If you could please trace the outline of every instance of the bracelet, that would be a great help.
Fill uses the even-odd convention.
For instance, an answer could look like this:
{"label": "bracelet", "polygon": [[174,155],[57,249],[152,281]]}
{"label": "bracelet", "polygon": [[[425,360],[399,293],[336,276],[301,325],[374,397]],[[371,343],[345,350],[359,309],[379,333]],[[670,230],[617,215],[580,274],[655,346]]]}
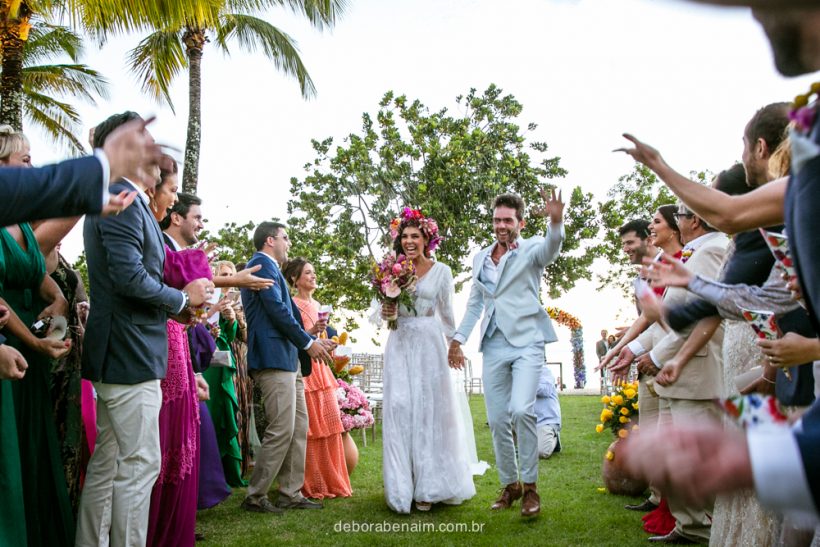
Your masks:
{"label": "bracelet", "polygon": [[762,379],[767,382],[774,385],[776,382],[769,379],[764,376],[761,376]]}

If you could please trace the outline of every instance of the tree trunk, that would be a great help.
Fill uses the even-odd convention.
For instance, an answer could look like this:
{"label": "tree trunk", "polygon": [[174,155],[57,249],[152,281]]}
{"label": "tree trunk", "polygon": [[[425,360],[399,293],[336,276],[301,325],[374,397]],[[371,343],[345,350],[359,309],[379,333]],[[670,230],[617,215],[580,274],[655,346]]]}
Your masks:
{"label": "tree trunk", "polygon": [[183,37],[189,64],[189,114],[183,172],[183,192],[195,194],[197,190],[201,135],[201,60],[204,46],[207,41],[204,28],[192,28],[188,27]]}
{"label": "tree trunk", "polygon": [[9,18],[0,22],[0,44],[2,48],[2,74],[0,74],[0,124],[7,124],[22,132],[23,96],[22,73],[25,42],[28,36],[30,13],[24,3],[19,10],[17,18]]}

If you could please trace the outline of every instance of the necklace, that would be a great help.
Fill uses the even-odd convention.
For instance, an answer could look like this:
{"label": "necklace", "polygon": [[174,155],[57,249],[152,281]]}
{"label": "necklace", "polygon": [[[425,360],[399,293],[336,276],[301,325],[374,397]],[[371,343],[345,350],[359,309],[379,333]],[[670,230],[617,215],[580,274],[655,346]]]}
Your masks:
{"label": "necklace", "polygon": [[[791,110],[789,114],[789,119],[794,122],[796,131],[803,133],[808,133],[815,122],[817,104],[816,99],[820,97],[820,82],[814,82],[810,87],[807,93],[796,96],[792,104]],[[811,100],[815,97],[815,101]]]}

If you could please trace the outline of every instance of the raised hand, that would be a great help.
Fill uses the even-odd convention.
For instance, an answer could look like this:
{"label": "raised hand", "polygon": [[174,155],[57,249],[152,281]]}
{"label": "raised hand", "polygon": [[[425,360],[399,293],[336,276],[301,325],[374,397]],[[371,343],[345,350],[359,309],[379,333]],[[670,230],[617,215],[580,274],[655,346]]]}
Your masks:
{"label": "raised hand", "polygon": [[163,154],[160,146],[156,144],[150,133],[146,130],[146,126],[154,121],[153,117],[146,120],[138,119],[132,120],[118,127],[106,138],[103,148],[110,167],[110,181],[114,182],[126,176],[144,180],[155,166],[159,165]]}
{"label": "raised hand", "polygon": [[666,253],[664,253],[660,262],[645,257],[643,262],[645,266],[642,271],[652,286],[669,287],[687,287],[695,275],[685,266],[683,262]]}
{"label": "raised hand", "polygon": [[233,286],[255,290],[261,290],[270,288],[275,284],[273,279],[261,278],[254,275],[253,274],[261,269],[261,265],[257,265],[245,269],[232,276],[232,280],[236,284]]}
{"label": "raised hand", "polygon": [[557,196],[555,188],[551,189],[548,194],[547,189],[541,188],[539,191],[544,201],[544,207],[539,209],[533,209],[532,214],[539,217],[549,217],[551,223],[558,224],[563,222],[563,214],[565,205],[562,199],[562,193],[559,189]]}
{"label": "raised hand", "polygon": [[622,136],[631,142],[635,148],[630,148],[624,147],[613,150],[615,152],[623,152],[629,155],[636,161],[645,165],[653,170],[664,162],[664,161],[658,150],[640,141],[631,134],[625,133]]}

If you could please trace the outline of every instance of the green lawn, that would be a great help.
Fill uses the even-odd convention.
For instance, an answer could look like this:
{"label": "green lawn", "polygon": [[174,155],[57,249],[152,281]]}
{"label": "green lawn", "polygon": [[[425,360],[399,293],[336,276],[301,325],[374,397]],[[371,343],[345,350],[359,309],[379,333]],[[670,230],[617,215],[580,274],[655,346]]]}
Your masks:
{"label": "green lawn", "polygon": [[[198,529],[206,535],[207,541],[198,545],[231,545],[244,546],[290,544],[315,545],[501,545],[513,543],[520,545],[647,545],[647,536],[641,528],[641,514],[623,509],[623,505],[637,500],[598,492],[602,485],[600,470],[603,453],[611,439],[609,434],[597,434],[594,429],[601,407],[597,396],[562,396],[561,401],[564,418],[562,436],[563,452],[540,463],[539,484],[542,506],[540,517],[526,521],[519,516],[520,503],[509,511],[491,512],[489,508],[499,487],[482,397],[472,395],[470,399],[479,458],[494,464],[484,475],[475,478],[477,496],[459,507],[435,506],[429,514],[396,515],[388,509],[383,500],[381,470],[381,443],[379,438],[363,447],[360,431],[353,435],[360,449],[360,462],[351,479],[354,491],[353,498],[326,500],[323,510],[291,511],[282,516],[247,513],[238,508],[244,496],[244,489],[236,489],[232,497],[219,506],[199,514]],[[404,526],[407,531],[385,532],[337,532],[340,527],[363,523],[367,526]],[[452,532],[445,529],[464,525],[475,532]]]}

